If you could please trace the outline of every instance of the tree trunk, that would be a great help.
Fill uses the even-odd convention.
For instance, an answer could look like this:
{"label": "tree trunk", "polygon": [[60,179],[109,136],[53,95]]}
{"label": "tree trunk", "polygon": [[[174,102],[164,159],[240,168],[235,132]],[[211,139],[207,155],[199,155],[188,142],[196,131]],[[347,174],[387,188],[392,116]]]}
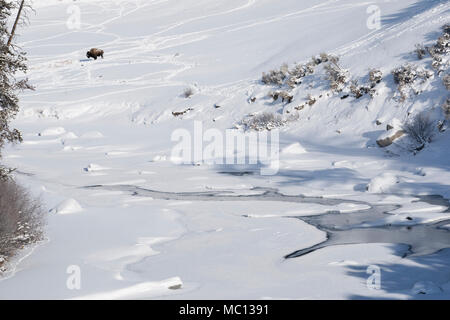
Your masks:
{"label": "tree trunk", "polygon": [[15,34],[16,29],[18,24],[20,20],[20,18],[24,5],[25,0],[22,0],[18,11],[17,16],[12,29],[7,45],[8,48],[10,46],[12,41]]}

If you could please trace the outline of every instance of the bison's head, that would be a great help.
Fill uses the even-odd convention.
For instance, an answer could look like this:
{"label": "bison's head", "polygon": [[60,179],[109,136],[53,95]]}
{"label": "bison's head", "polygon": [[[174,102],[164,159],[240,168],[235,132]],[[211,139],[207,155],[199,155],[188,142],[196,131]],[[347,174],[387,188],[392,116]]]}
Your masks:
{"label": "bison's head", "polygon": [[88,51],[86,54],[87,58],[91,58],[91,53]]}

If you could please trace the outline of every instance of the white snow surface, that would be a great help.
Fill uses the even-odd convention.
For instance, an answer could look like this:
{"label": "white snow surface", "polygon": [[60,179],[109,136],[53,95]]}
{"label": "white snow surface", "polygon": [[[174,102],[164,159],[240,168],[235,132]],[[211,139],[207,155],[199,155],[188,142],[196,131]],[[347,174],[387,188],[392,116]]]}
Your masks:
{"label": "white snow surface", "polygon": [[51,210],[51,212],[62,215],[69,214],[77,213],[82,211],[82,207],[81,206],[76,200],[72,199],[67,199],[60,204],[55,208]]}
{"label": "white snow surface", "polygon": [[[326,240],[326,234],[296,217],[335,211],[343,213],[364,210],[369,206],[345,203],[334,206],[270,201],[220,201],[174,200],[140,196],[118,189],[86,188],[90,186],[134,186],[165,192],[220,192],[246,195],[259,193],[258,187],[277,189],[282,194],[358,200],[374,204],[389,203],[404,206],[382,221],[374,221],[372,225],[403,224],[406,216],[414,218],[409,224],[446,220],[445,208],[417,201],[418,195],[440,195],[450,198],[450,139],[448,131],[437,135],[431,144],[415,155],[395,146],[380,150],[375,143],[389,123],[403,121],[410,115],[429,108],[434,119],[443,118],[439,107],[447,94],[437,75],[425,84],[425,94],[402,103],[394,99],[395,89],[390,70],[414,59],[415,43],[433,44],[443,24],[450,22],[449,1],[391,0],[182,0],[106,0],[96,1],[34,0],[36,13],[31,15],[30,25],[20,31],[19,43],[28,54],[29,78],[37,90],[21,93],[21,111],[13,124],[24,133],[24,143],[5,150],[3,162],[17,169],[16,178],[42,199],[49,212],[45,241],[36,245],[27,257],[17,256],[12,272],[0,282],[0,299],[249,299],[450,298],[449,274],[438,268],[450,261],[448,250],[431,256],[402,259],[405,244],[369,243],[328,247],[299,258],[285,260],[283,256]],[[322,93],[326,96],[297,113],[299,118],[280,129],[280,170],[276,176],[228,175],[209,165],[175,165],[171,160],[172,132],[181,127],[193,131],[194,121],[201,121],[204,128],[231,129],[247,115],[273,111],[285,116],[304,101],[309,93],[317,97]],[[293,104],[273,103],[265,97],[272,88],[261,83],[260,75],[285,63],[304,62],[323,51],[341,56],[341,64],[357,78],[365,78],[370,68],[380,68],[385,76],[374,98],[344,99],[331,95],[323,76],[311,77],[294,91]],[[371,290],[366,284],[370,264],[389,270],[380,290]],[[367,27],[369,5],[378,5],[381,11],[381,30],[372,30]],[[67,286],[69,266],[81,267],[81,289],[71,291]],[[81,29],[69,29],[66,23],[73,5],[80,7]],[[84,55],[92,46],[105,50],[105,58],[89,62]],[[187,100],[182,93],[191,86],[195,94]],[[178,118],[171,113],[191,110]],[[431,64],[429,57],[420,63]]]}

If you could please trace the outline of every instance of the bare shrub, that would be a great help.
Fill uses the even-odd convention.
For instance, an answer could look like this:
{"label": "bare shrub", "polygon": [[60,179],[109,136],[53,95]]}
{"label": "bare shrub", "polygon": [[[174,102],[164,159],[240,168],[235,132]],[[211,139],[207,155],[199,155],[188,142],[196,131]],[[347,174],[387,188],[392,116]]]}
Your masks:
{"label": "bare shrub", "polygon": [[305,66],[301,64],[296,64],[290,71],[290,75],[295,78],[300,79],[306,76],[307,75],[307,71]]}
{"label": "bare shrub", "polygon": [[302,78],[303,78],[309,73],[308,68],[306,65],[299,64],[295,64],[293,68],[289,71],[289,76],[286,82],[286,85],[293,89],[298,85],[302,83]]}
{"label": "bare shrub", "polygon": [[419,60],[422,60],[425,56],[427,52],[426,49],[423,44],[416,44],[416,46],[414,47],[416,47],[415,51]]}
{"label": "bare shrub", "polygon": [[25,245],[33,243],[41,239],[42,235],[43,215],[43,211],[39,201],[32,199],[28,192],[11,179],[0,180],[0,255],[7,258],[12,256],[19,249]]}
{"label": "bare shrub", "polygon": [[263,73],[262,78],[262,82],[267,85],[271,85],[282,86],[289,73],[289,69],[287,64],[283,64],[279,70],[272,70],[267,73]]}
{"label": "bare shrub", "polygon": [[333,91],[337,92],[341,92],[348,81],[348,71],[340,67],[337,62],[335,62],[331,59],[330,58],[331,63],[328,64],[324,67],[326,72],[327,78],[327,79],[330,83],[330,87]]}
{"label": "bare shrub", "polygon": [[300,85],[301,81],[296,77],[291,75],[286,82],[286,85],[290,87],[292,89],[296,88],[299,83]]}
{"label": "bare shrub", "polygon": [[314,74],[316,65],[317,64],[313,61],[308,62],[305,66],[305,69],[308,75],[309,74]]}
{"label": "bare shrub", "polygon": [[[360,85],[356,79],[352,80],[349,88],[352,95],[353,96],[357,99],[358,99],[368,94],[373,98],[376,93],[375,86],[381,82],[382,78],[383,75],[381,71],[377,69],[371,69],[369,72],[369,82],[368,84]],[[346,95],[341,98],[341,99],[345,99],[350,95]]]}
{"label": "bare shrub", "polygon": [[263,113],[243,120],[242,123],[245,126],[246,130],[251,130],[260,131],[269,130],[269,131],[282,126],[286,123],[280,115],[268,112]]}
{"label": "bare shrub", "polygon": [[444,76],[443,79],[443,83],[447,90],[450,90],[450,74],[448,74]]}
{"label": "bare shrub", "polygon": [[2,181],[8,179],[9,175],[15,170],[0,165],[0,181]]}
{"label": "bare shrub", "polygon": [[447,98],[443,105],[442,104],[442,109],[447,120],[450,120],[450,98]]}
{"label": "bare shrub", "polygon": [[357,80],[353,80],[351,81],[350,90],[351,92],[354,97],[358,99],[363,96],[363,93],[361,91],[361,87],[359,85]]}
{"label": "bare shrub", "polygon": [[434,135],[435,129],[434,121],[432,121],[428,115],[424,113],[420,113],[404,124],[402,129],[411,139],[413,141],[415,150],[420,150],[424,148],[426,144],[431,142]]}
{"label": "bare shrub", "polygon": [[184,90],[183,95],[185,98],[189,98],[193,96],[195,93],[195,92],[194,88],[190,87],[189,87]]}
{"label": "bare shrub", "polygon": [[332,55],[327,55],[329,62],[330,62],[336,65],[340,62],[340,58],[338,56]]}
{"label": "bare shrub", "polygon": [[439,49],[435,45],[431,47],[427,47],[427,50],[431,57],[432,57],[432,61],[431,65],[434,70],[439,71],[441,70],[443,59]]}

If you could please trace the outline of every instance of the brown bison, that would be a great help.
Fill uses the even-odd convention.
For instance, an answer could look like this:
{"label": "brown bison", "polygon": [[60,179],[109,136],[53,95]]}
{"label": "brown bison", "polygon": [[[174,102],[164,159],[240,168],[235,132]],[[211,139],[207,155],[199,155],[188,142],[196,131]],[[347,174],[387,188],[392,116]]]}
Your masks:
{"label": "brown bison", "polygon": [[87,58],[94,58],[96,61],[98,57],[104,58],[104,51],[96,48],[91,48],[86,54]]}

